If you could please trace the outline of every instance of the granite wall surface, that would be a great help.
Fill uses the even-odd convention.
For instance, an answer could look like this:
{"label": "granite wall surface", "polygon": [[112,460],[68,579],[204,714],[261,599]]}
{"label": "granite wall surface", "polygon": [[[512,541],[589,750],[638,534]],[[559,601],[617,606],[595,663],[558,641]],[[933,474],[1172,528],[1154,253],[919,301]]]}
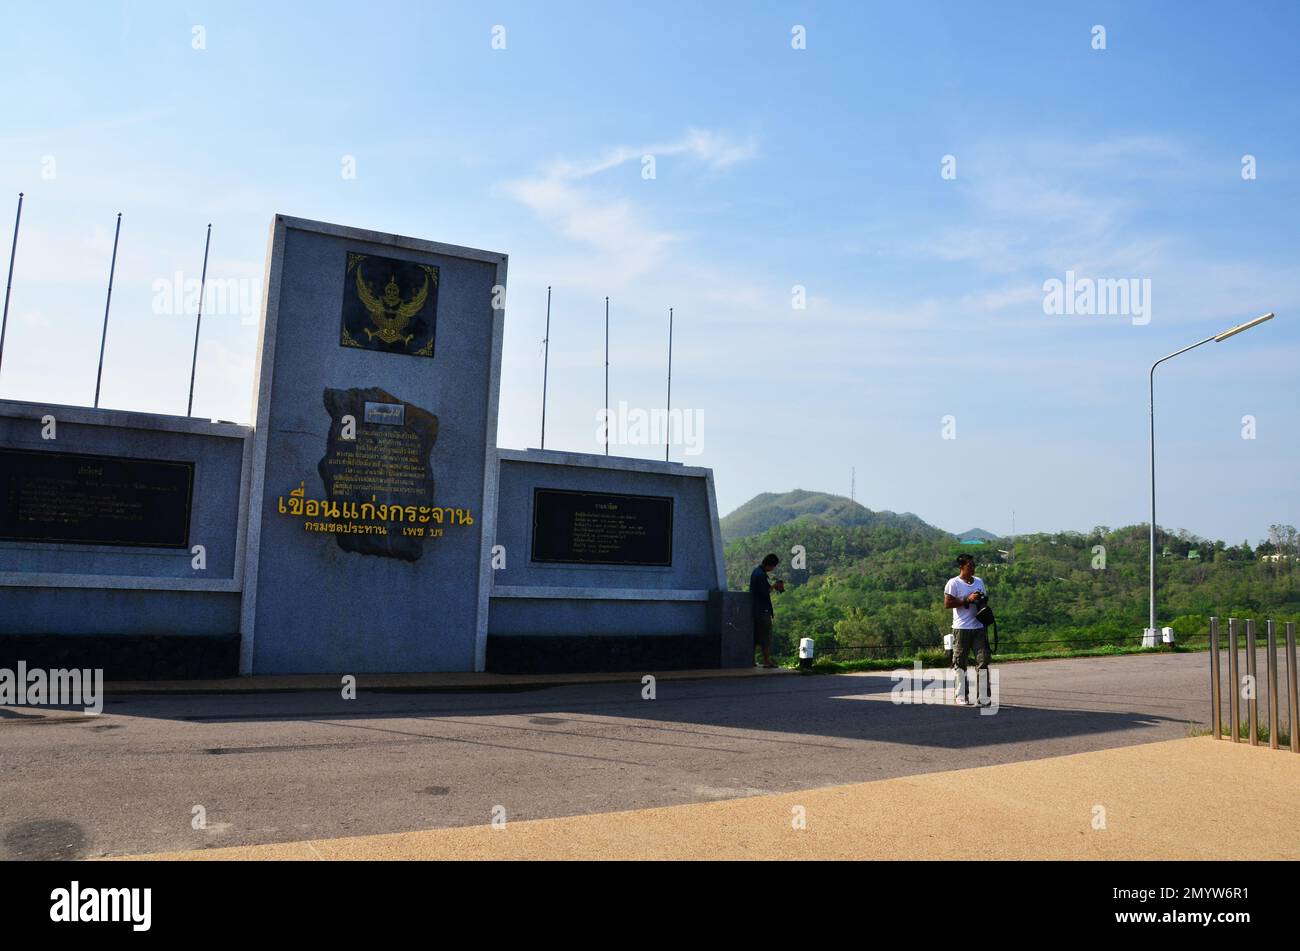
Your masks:
{"label": "granite wall surface", "polygon": [[[481,669],[487,621],[485,538],[495,514],[495,467],[487,464],[495,439],[502,312],[493,291],[505,283],[506,256],[281,216],[272,225],[260,352],[250,522],[250,553],[242,619],[242,668],[251,673],[443,671]],[[418,557],[395,557],[344,549],[333,533],[308,526],[336,525],[339,519],[305,519],[282,509],[296,488],[310,501],[328,497],[319,467],[338,428],[327,407],[327,390],[380,389],[415,410],[438,417],[437,435],[427,460],[436,505],[467,511],[473,522],[439,523],[440,536],[424,538]],[[430,296],[419,316],[437,322],[429,355],[415,355],[402,337],[388,345],[354,328],[356,345],[341,345],[342,310],[356,288],[355,255],[363,255],[374,294],[378,295],[398,262],[437,269],[436,304]],[[394,290],[394,302],[403,307],[415,292],[409,286]]]}
{"label": "granite wall surface", "polygon": [[[202,668],[209,675],[232,675],[238,635],[243,562],[245,493],[252,434],[248,427],[182,417],[16,401],[0,401],[0,447],[30,451],[194,463],[187,546],[170,548],[0,540],[0,666],[12,666],[19,658],[31,665],[105,667],[107,677],[187,676]],[[194,546],[203,547],[203,567],[196,567]],[[158,638],[177,647],[158,648]]]}
{"label": "granite wall surface", "polygon": [[[499,450],[499,510],[494,544],[501,548],[506,564],[493,571],[487,668],[504,672],[662,669],[720,666],[719,626],[709,608],[710,594],[726,586],[711,470],[650,460],[537,450]],[[673,499],[671,566],[540,563],[531,557],[534,493],[537,488],[664,497]]]}

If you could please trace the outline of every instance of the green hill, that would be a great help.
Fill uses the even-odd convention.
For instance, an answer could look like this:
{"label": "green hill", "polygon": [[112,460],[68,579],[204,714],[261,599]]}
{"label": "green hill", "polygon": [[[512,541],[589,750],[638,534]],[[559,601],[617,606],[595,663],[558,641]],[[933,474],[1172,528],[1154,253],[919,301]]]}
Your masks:
{"label": "green hill", "polygon": [[724,517],[720,521],[724,543],[759,534],[778,526],[801,519],[828,526],[876,528],[881,527],[896,528],[910,535],[915,533],[947,535],[911,513],[900,514],[888,511],[873,511],[845,497],[832,494],[799,489],[781,494],[763,492]]}
{"label": "green hill", "polygon": [[988,542],[996,541],[1001,537],[995,534],[979,528],[973,528],[965,532],[957,533],[957,537],[962,541],[973,540]]}

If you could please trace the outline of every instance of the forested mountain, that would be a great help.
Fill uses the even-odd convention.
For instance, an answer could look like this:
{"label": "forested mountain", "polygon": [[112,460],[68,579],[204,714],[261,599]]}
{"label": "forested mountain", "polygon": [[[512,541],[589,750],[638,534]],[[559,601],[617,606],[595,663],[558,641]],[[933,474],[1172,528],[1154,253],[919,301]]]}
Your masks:
{"label": "forested mountain", "polygon": [[[1111,530],[1103,526],[1088,532],[1017,537],[1009,557],[998,552],[998,544],[963,545],[938,529],[881,524],[842,525],[800,517],[726,544],[729,587],[743,590],[751,570],[768,551],[783,559],[775,575],[791,582],[785,594],[775,596],[777,645],[784,656],[791,655],[802,636],[815,637],[819,655],[831,652],[843,657],[907,654],[918,649],[939,647],[952,615],[942,608],[942,585],[955,574],[954,557],[964,551],[974,556],[998,617],[1001,650],[1137,643],[1147,620],[1148,527],[1140,525]],[[1290,526],[1274,526],[1269,541],[1256,548],[1159,531],[1158,623],[1175,627],[1180,638],[1203,637],[1212,614],[1255,618],[1300,621],[1300,544]],[[806,571],[793,566],[798,546],[806,553]]]}
{"label": "forested mountain", "polygon": [[881,526],[895,527],[907,533],[931,533],[937,536],[947,535],[910,513],[900,514],[888,511],[873,511],[842,496],[799,489],[785,493],[762,493],[719,520],[724,541],[760,534],[776,526],[800,519],[827,525],[870,528]]}
{"label": "forested mountain", "polygon": [[969,540],[989,541],[989,542],[998,540],[1000,536],[986,530],[979,528],[973,528],[965,532],[957,533],[957,538],[964,541]]}

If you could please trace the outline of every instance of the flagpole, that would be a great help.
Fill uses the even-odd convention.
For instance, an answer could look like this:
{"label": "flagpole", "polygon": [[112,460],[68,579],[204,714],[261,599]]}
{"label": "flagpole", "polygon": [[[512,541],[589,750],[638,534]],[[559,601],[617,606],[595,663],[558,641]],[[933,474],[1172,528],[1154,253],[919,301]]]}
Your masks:
{"label": "flagpole", "polygon": [[19,192],[18,203],[11,254],[8,270],[8,275],[3,310],[3,316],[0,320],[0,365],[2,365],[5,335],[7,328],[7,317],[9,306],[13,272],[23,200],[23,193]]}
{"label": "flagpole", "polygon": [[211,223],[207,227],[207,234],[205,240],[205,248],[201,279],[200,295],[198,306],[193,352],[191,377],[187,407],[187,416],[191,416],[195,382],[199,337],[206,279],[206,270],[210,245]]}
{"label": "flagpole", "polygon": [[609,404],[609,297],[605,296],[605,303],[605,455],[609,455],[609,435],[610,421]]}
{"label": "flagpole", "polygon": [[541,430],[541,449],[545,448],[545,429],[548,371],[549,357],[549,333],[551,309],[551,286],[548,285],[547,292],[546,327],[546,332],[544,340],[544,373]]}
{"label": "flagpole", "polygon": [[669,451],[671,436],[671,378],[673,323],[673,308],[670,306],[669,317],[668,367],[667,384],[666,417],[666,429],[665,462],[669,461]]}
{"label": "flagpole", "polygon": [[104,353],[106,341],[106,334],[111,301],[112,285],[115,269],[115,265],[122,213],[118,212],[111,263],[104,319],[101,337],[101,343],[94,401],[94,408],[98,407],[99,401]]}

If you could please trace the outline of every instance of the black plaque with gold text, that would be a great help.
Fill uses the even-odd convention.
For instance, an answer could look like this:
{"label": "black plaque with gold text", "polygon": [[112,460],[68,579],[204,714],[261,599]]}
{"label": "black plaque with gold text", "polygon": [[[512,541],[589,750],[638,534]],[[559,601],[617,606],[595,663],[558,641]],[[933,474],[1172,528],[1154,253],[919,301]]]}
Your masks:
{"label": "black plaque with gold text", "polygon": [[[421,557],[426,539],[440,535],[445,510],[433,511],[435,482],[430,467],[430,455],[439,433],[439,417],[380,388],[325,389],[323,402],[332,420],[325,454],[317,465],[326,492],[325,509],[334,514],[325,521],[307,522],[332,530],[339,546],[345,551],[415,561]],[[401,520],[381,525],[375,520],[380,512],[392,512]],[[350,434],[345,428],[346,417],[351,417]]]}
{"label": "black plaque with gold text", "polygon": [[673,498],[666,497],[574,491],[539,487],[534,490],[533,513],[532,561],[540,562],[669,567],[672,563]]}
{"label": "black plaque with gold text", "polygon": [[340,337],[340,346],[425,357],[433,357],[439,277],[438,266],[352,252],[348,254],[343,291]]}
{"label": "black plaque with gold text", "polygon": [[0,540],[170,548],[188,548],[194,463],[188,462],[4,448],[0,450]]}

